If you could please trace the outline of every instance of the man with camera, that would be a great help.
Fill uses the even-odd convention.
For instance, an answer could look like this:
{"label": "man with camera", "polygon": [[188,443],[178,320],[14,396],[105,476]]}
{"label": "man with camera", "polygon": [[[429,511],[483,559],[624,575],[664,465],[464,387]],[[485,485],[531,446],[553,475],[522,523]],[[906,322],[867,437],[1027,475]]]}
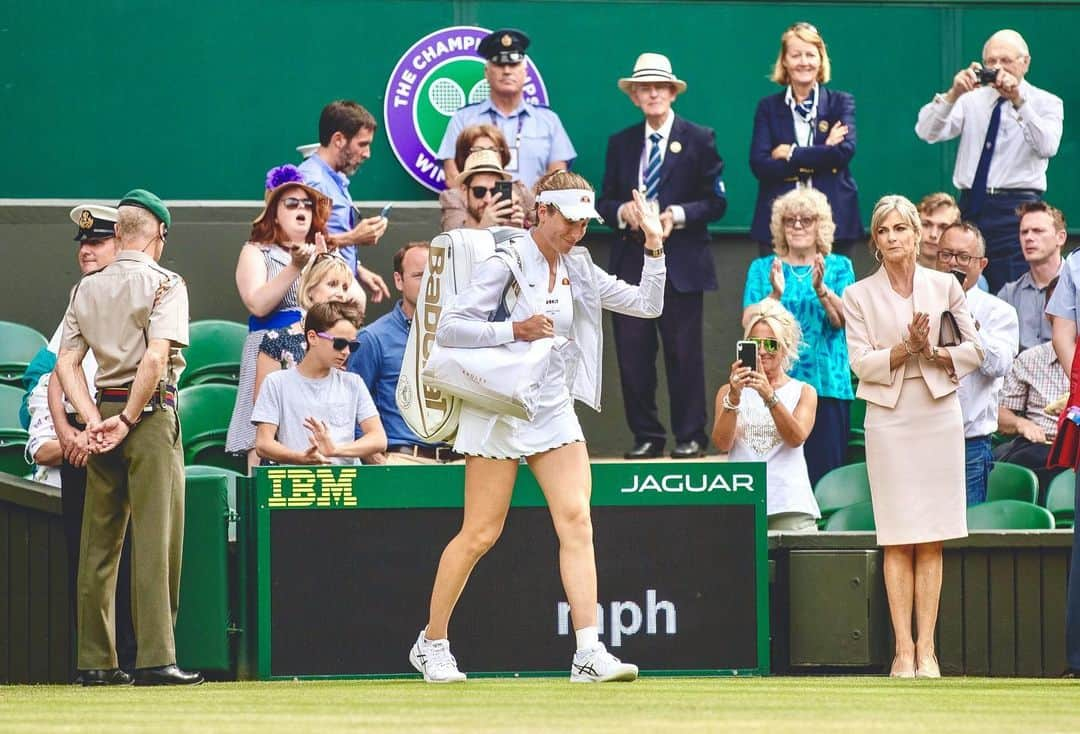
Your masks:
{"label": "man with camera", "polygon": [[989,262],[986,275],[993,293],[1027,270],[1018,239],[1018,222],[1015,210],[1024,202],[1041,200],[1046,188],[1046,176],[1049,160],[1057,153],[1062,134],[1063,106],[1062,99],[1029,83],[1025,78],[1031,59],[1026,42],[1015,30],[1002,30],[993,34],[983,46],[982,63],[975,62],[956,73],[948,92],[938,94],[920,110],[915,130],[920,139],[933,143],[960,137],[952,183],[960,190],[960,206],[964,220],[977,224],[986,239]]}

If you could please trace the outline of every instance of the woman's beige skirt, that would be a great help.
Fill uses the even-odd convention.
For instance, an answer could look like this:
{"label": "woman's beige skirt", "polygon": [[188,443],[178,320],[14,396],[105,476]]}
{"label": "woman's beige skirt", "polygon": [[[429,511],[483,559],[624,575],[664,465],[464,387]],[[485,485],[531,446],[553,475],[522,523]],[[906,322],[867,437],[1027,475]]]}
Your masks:
{"label": "woman's beige skirt", "polygon": [[960,402],[955,392],[938,399],[933,398],[921,376],[904,380],[896,407],[892,409],[868,403],[865,422],[866,458],[879,546],[898,545],[938,541],[967,536],[965,473],[965,450]]}

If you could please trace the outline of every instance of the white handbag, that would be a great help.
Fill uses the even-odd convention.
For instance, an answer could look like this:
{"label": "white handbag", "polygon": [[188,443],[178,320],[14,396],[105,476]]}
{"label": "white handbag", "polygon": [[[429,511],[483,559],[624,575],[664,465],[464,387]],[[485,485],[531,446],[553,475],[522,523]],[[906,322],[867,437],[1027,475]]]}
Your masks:
{"label": "white handbag", "polygon": [[[497,346],[469,348],[433,345],[422,373],[423,383],[455,396],[479,408],[525,420],[532,420],[536,413],[541,390],[552,370],[556,367],[552,360],[562,360],[564,364],[572,362],[573,343],[564,337],[556,336],[528,342],[516,341]],[[505,259],[519,288],[519,294],[530,311],[534,311],[519,264],[511,257]]]}

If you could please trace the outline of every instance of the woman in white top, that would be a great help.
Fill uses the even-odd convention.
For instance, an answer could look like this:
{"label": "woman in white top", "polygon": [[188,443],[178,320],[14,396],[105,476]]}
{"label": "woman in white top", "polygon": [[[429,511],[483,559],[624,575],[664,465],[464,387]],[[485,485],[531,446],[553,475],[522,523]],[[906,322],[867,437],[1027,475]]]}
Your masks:
{"label": "woman in white top", "polygon": [[716,417],[712,439],[719,450],[729,452],[730,461],[766,461],[768,530],[816,531],[816,520],[821,516],[809,480],[803,446],[814,425],[818,395],[812,386],[790,377],[787,373],[799,353],[800,327],[792,314],[775,300],[764,300],[750,311],[744,338],[757,344],[758,368],[755,372],[738,360],[732,364],[729,382],[718,391],[715,409]]}
{"label": "woman in white top", "polygon": [[[618,661],[599,641],[596,612],[597,586],[590,511],[591,478],[588,454],[572,402],[575,398],[599,410],[602,341],[601,309],[605,308],[633,316],[655,318],[662,312],[666,270],[659,213],[635,191],[633,205],[642,221],[646,252],[640,286],[628,285],[594,265],[586,248],[574,246],[584,237],[589,219],[598,217],[593,188],[582,176],[564,170],[548,174],[536,184],[538,224],[529,233],[502,246],[506,250],[478,265],[468,288],[457,295],[441,318],[436,336],[439,346],[488,347],[516,341],[532,341],[557,335],[568,337],[573,348],[562,354],[562,379],[549,381],[534,420],[530,422],[467,406],[462,409],[455,450],[466,455],[463,527],[444,549],[434,583],[428,623],[409,653],[410,661],[428,682],[464,681],[446,639],[450,616],[475,564],[499,537],[507,514],[520,460],[525,458],[546,498],[559,541],[560,571],[576,635],[577,649],[571,665],[571,681],[635,680],[638,667]],[[530,298],[514,298],[512,277],[505,257],[519,260]],[[541,313],[533,313],[525,303],[543,304]]]}

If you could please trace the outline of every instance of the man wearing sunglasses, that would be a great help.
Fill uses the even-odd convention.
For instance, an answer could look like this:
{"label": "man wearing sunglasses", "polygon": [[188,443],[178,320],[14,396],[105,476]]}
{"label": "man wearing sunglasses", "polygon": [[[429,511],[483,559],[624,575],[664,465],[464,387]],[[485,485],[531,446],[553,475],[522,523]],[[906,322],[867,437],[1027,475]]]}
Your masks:
{"label": "man wearing sunglasses", "polygon": [[470,154],[466,160],[464,169],[456,181],[464,193],[466,216],[464,228],[487,228],[497,226],[525,227],[525,213],[520,203],[514,200],[513,194],[506,198],[505,193],[512,190],[509,184],[503,184],[504,189],[500,191],[499,182],[509,182],[513,176],[504,170],[498,152],[489,150],[480,150]]}
{"label": "man wearing sunglasses", "polygon": [[338,300],[315,305],[309,310],[304,323],[307,352],[295,369],[273,372],[262,384],[251,418],[256,427],[256,450],[261,458],[280,464],[354,464],[386,449],[386,435],[374,403],[365,384],[359,376],[344,370],[348,357],[358,346],[356,339],[361,314],[354,306]]}
{"label": "man wearing sunglasses", "polygon": [[981,367],[961,378],[958,391],[964,426],[966,461],[967,502],[969,506],[986,501],[989,472],[993,464],[990,435],[998,429],[998,407],[1005,378],[1018,351],[1019,325],[1016,312],[1009,304],[977,287],[978,281],[987,265],[985,241],[977,227],[967,222],[957,222],[946,228],[938,240],[938,270],[955,274],[965,291],[968,307],[975,322],[985,355]]}

